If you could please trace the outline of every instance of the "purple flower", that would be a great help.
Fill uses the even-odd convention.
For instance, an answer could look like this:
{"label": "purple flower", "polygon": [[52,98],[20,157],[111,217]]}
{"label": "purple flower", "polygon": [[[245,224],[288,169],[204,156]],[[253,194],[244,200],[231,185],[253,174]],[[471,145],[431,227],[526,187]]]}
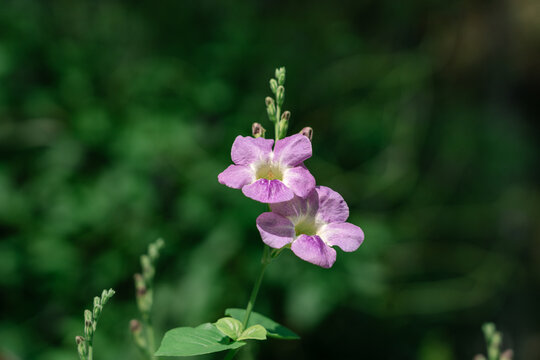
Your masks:
{"label": "purple flower", "polygon": [[231,150],[231,158],[234,163],[218,175],[218,181],[229,187],[239,189],[248,197],[264,203],[278,203],[293,199],[295,195],[304,198],[315,188],[315,179],[302,163],[312,156],[311,143],[307,137],[300,134],[296,134],[277,141],[273,151],[272,148],[274,141],[269,139],[237,136]]}
{"label": "purple flower", "polygon": [[345,221],[349,215],[349,209],[341,195],[327,187],[318,186],[304,199],[295,196],[293,200],[270,205],[272,212],[263,213],[256,219],[257,227],[264,243],[273,248],[281,248],[290,244],[291,249],[297,256],[306,261],[325,268],[330,268],[336,260],[336,252],[331,246],[339,246],[343,251],[350,252],[355,251],[364,240],[364,233],[359,227]]}

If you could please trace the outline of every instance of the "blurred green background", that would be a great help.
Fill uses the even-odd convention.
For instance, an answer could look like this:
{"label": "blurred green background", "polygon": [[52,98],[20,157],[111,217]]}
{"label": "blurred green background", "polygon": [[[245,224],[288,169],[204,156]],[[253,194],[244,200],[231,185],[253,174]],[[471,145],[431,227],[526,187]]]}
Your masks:
{"label": "blurred green background", "polygon": [[219,318],[226,307],[244,307],[258,268],[262,247],[254,219],[267,208],[218,183],[217,174],[230,164],[230,147],[236,135],[249,135],[252,121],[261,122],[271,131],[265,112],[264,97],[270,94],[267,83],[276,66],[287,66],[286,109],[292,110],[291,132],[309,125],[314,128],[314,156],[306,163],[319,182],[341,192],[351,208],[350,221],[364,228],[366,240],[357,253],[340,253],[332,270],[318,268],[285,253],[269,269],[255,309],[300,333],[302,341],[269,341],[243,349],[238,359],[407,359],[436,360],[469,359],[484,348],[480,325],[487,320],[495,321],[519,359],[540,359],[540,206],[539,177],[540,5],[537,0],[461,1],[243,1],[52,1],[2,0],[0,16],[0,359],[76,360],[74,337],[83,331],[83,311],[103,288],[113,287],[118,292],[105,309],[95,340],[97,360],[138,359],[128,331],[128,321],[137,315],[131,278],[148,243],[162,236],[167,244],[158,266],[155,315],[158,336],[175,326],[192,326]]}

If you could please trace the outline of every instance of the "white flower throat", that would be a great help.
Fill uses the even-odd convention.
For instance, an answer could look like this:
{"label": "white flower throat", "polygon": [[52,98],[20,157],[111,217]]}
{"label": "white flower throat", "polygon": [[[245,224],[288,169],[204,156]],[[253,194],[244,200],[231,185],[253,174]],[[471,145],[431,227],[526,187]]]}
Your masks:
{"label": "white flower throat", "polygon": [[309,236],[316,235],[319,228],[319,227],[314,218],[309,216],[305,216],[301,218],[294,222],[295,226],[295,235],[298,236],[304,234]]}
{"label": "white flower throat", "polygon": [[279,164],[270,161],[260,164],[257,168],[255,174],[257,180],[260,179],[275,180],[275,179],[279,180],[283,180],[283,172],[279,165]]}

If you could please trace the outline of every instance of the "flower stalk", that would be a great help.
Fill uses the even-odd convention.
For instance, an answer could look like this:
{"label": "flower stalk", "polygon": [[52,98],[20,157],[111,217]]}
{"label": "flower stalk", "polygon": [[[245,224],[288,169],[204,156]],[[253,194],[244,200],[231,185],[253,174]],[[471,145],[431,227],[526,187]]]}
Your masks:
{"label": "flower stalk", "polygon": [[159,257],[159,253],[164,244],[163,239],[159,239],[149,245],[147,254],[142,255],[140,260],[142,269],[142,273],[138,273],[134,275],[137,305],[139,311],[141,315],[142,322],[138,320],[134,319],[130,321],[130,328],[134,342],[147,359],[154,360],[155,346],[155,337],[153,325],[151,319],[153,304],[153,292],[155,272],[155,263]]}
{"label": "flower stalk", "polygon": [[[253,310],[258,293],[263,280],[266,269],[273,259],[277,257],[280,253],[280,251],[269,250],[271,249],[267,246],[264,246],[263,255],[261,259],[261,266],[259,274],[252,289],[250,297],[246,308],[246,312],[242,324],[243,328],[247,328],[250,316]],[[232,360],[238,351],[238,348],[233,350],[229,350],[224,360]]]}
{"label": "flower stalk", "polygon": [[491,323],[485,323],[482,327],[487,346],[487,357],[482,354],[479,354],[474,357],[474,360],[512,360],[513,356],[513,352],[510,348],[501,353],[500,349],[502,342],[502,334],[496,330],[495,324]]}
{"label": "flower stalk", "polygon": [[112,289],[107,290],[103,290],[101,297],[94,297],[93,306],[92,311],[88,310],[84,310],[84,336],[76,336],[75,341],[76,339],[77,349],[80,360],[93,360],[93,338],[97,328],[97,324],[102,312],[103,307],[116,292]]}

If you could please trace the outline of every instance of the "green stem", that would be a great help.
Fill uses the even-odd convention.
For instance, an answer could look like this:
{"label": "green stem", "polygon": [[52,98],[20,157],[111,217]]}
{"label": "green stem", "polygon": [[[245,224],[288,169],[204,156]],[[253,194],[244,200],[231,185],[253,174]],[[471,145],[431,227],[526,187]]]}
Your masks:
{"label": "green stem", "polygon": [[88,348],[88,353],[87,358],[88,360],[92,360],[93,358],[93,347],[91,343],[89,343]]}
{"label": "green stem", "polygon": [[243,327],[246,328],[258,294],[259,289],[263,279],[266,268],[270,263],[271,259],[269,256],[269,248],[265,245],[263,255],[261,262],[261,269],[258,277],[253,288],[248,304],[246,308],[246,313],[243,322]]}
{"label": "green stem", "polygon": [[275,125],[275,140],[276,144],[279,139],[279,128],[281,113],[281,109],[279,105],[277,105],[277,97],[276,100],[276,115],[275,120],[276,118]]}
{"label": "green stem", "polygon": [[240,349],[232,349],[234,350],[229,350],[224,360],[232,360],[238,351]]}
{"label": "green stem", "polygon": [[154,360],[155,358],[154,354],[155,352],[155,340],[154,331],[153,327],[151,323],[150,316],[146,315],[147,316],[143,316],[143,329],[144,329],[147,342],[148,346],[147,345],[148,356],[150,360]]}
{"label": "green stem", "polygon": [[[243,328],[246,328],[252,311],[264,276],[265,271],[267,267],[275,256],[270,253],[268,246],[264,246],[264,250],[263,255],[261,261],[261,267],[260,272],[252,290],[246,309],[245,316],[243,320]],[[239,349],[233,349],[228,352],[224,360],[230,360],[234,358]]]}

